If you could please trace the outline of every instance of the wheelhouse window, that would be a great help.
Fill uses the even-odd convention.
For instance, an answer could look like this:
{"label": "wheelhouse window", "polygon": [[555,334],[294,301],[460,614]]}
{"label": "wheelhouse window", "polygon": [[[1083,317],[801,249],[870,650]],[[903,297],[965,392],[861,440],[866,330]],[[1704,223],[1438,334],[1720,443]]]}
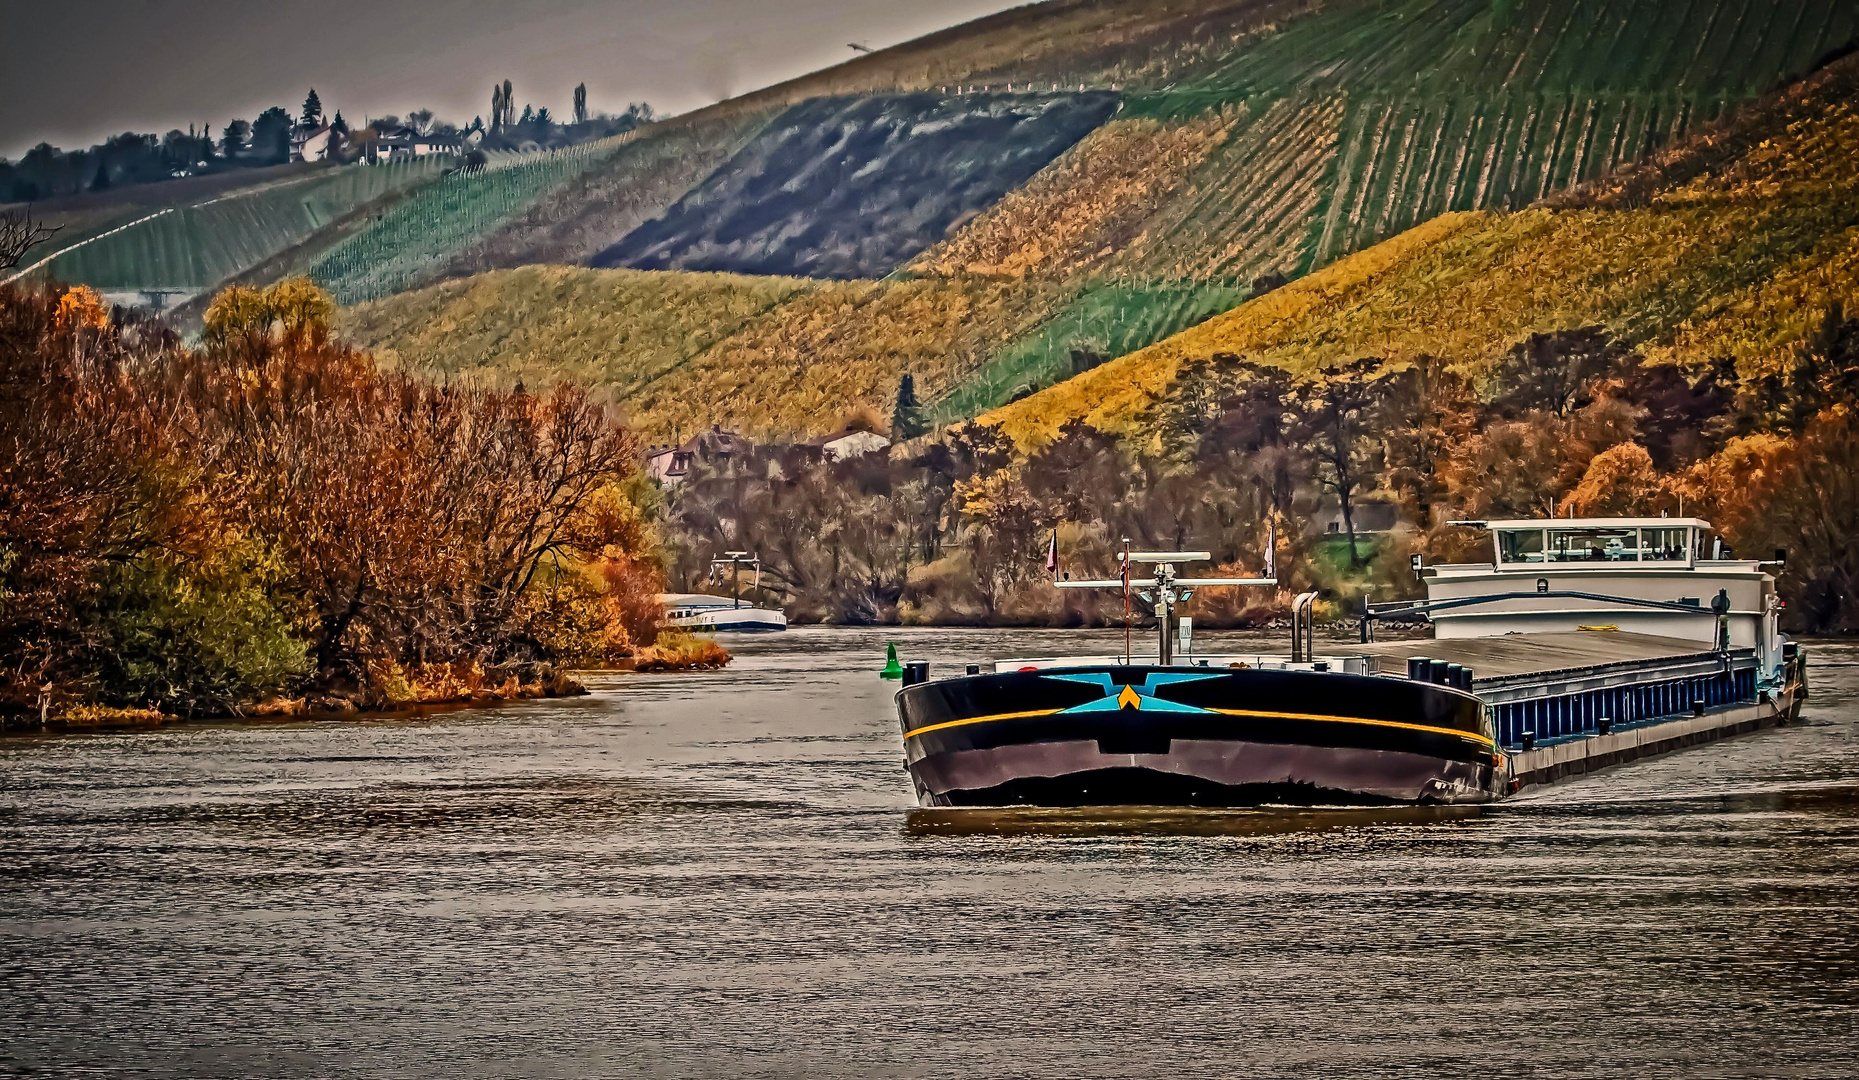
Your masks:
{"label": "wheelhouse window", "polygon": [[1497,532],[1499,562],[1504,563],[1540,563],[1544,561],[1544,532],[1539,529],[1525,530],[1510,530]]}
{"label": "wheelhouse window", "polygon": [[1687,561],[1690,544],[1690,529],[1679,527],[1662,527],[1641,529],[1642,560],[1649,561],[1682,563]]}
{"label": "wheelhouse window", "polygon": [[1600,563],[1630,561],[1639,561],[1640,549],[1639,530],[1635,528],[1585,528],[1549,530],[1547,561],[1554,563]]}

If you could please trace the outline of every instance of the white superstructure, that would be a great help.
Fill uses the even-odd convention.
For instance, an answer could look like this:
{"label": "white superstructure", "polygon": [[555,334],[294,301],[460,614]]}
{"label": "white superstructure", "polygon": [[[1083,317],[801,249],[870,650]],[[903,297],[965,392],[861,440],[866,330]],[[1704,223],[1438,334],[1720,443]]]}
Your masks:
{"label": "white superstructure", "polygon": [[659,599],[666,609],[666,620],[672,625],[685,629],[709,632],[763,632],[786,630],[787,621],[783,611],[756,607],[730,598],[703,594],[662,594]]}
{"label": "white superstructure", "polygon": [[[1493,563],[1436,565],[1427,568],[1428,603],[1436,639],[1548,633],[1604,628],[1715,645],[1725,629],[1729,648],[1755,649],[1765,672],[1781,665],[1780,602],[1767,562],[1719,557],[1722,544],[1710,537],[1710,524],[1700,519],[1659,517],[1497,520],[1478,523],[1492,533]],[[1464,606],[1437,607],[1441,601],[1466,600]]]}

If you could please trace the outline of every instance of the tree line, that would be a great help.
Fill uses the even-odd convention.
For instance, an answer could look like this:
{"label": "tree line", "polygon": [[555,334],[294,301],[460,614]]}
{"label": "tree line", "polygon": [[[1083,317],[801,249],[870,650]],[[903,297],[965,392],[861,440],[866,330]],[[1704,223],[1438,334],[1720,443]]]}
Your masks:
{"label": "tree line", "polygon": [[657,118],[650,104],[635,101],[617,115],[589,110],[585,83],[575,88],[570,120],[562,121],[545,106],[525,105],[519,115],[515,110],[514,88],[508,79],[494,87],[490,123],[479,116],[462,126],[441,119],[430,108],[366,119],[355,127],[338,110],[327,115],[318,92],[312,87],[295,115],[283,106],[268,107],[251,120],[232,118],[216,130],[208,123],[162,134],[125,132],[86,149],[65,151],[42,141],[14,163],[0,157],[0,202],[27,202],[180,177],[283,164],[291,160],[292,135],[330,129],[323,159],[344,162],[376,159],[385,140],[409,131],[421,136],[457,139],[461,150],[476,148],[511,150],[558,148],[621,133]]}
{"label": "tree line", "polygon": [[[1384,601],[1416,591],[1406,561],[1489,561],[1487,534],[1453,521],[1544,516],[1704,516],[1743,554],[1791,553],[1779,580],[1796,630],[1859,630],[1859,430],[1859,323],[1836,306],[1794,350],[1786,371],[1744,378],[1727,361],[1693,370],[1648,363],[1595,327],[1532,335],[1476,374],[1428,357],[1397,365],[1374,357],[1303,374],[1225,354],[1187,364],[1133,434],[1113,435],[1073,420],[1048,444],[1023,454],[996,429],[973,423],[901,444],[894,452],[833,463],[788,446],[709,463],[667,496],[673,579],[698,585],[714,552],[729,548],[759,552],[771,598],[797,617],[849,622],[940,621],[1073,625],[1121,619],[1121,600],[1054,590],[1044,566],[1047,543],[1057,535],[1062,573],[1112,577],[1123,538],[1142,548],[1209,549],[1222,569],[1256,574],[1266,563],[1266,536],[1274,534],[1281,595],[1208,593],[1197,617],[1220,624],[1275,619],[1288,592],[1313,586],[1353,606],[1364,592]],[[892,432],[908,437],[921,427],[920,407],[908,382],[899,389]],[[1396,526],[1360,537],[1365,504],[1384,503]]]}

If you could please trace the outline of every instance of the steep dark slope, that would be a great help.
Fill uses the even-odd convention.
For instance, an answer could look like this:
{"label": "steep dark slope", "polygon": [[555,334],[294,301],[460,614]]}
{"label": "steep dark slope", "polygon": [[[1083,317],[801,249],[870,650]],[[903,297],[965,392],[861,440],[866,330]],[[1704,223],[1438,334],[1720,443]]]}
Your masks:
{"label": "steep dark slope", "polygon": [[1118,103],[1111,93],[1085,93],[1054,96],[984,95],[824,99],[793,107],[769,125],[754,140],[659,219],[646,224],[592,260],[595,266],[845,278],[881,276],[943,237],[954,224],[980,211],[1025,181],[1111,115]]}

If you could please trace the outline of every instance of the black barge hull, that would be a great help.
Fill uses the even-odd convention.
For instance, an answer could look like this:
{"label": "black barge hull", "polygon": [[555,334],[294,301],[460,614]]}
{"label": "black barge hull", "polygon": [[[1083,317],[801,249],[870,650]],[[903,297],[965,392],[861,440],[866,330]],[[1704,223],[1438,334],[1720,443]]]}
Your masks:
{"label": "black barge hull", "polygon": [[907,687],[896,695],[909,768],[921,806],[1078,805],[1185,805],[1472,803],[1492,801],[1508,793],[1508,761],[1495,743],[1487,710],[1473,695],[1442,685],[1329,672],[1255,669],[1205,669],[1135,665],[1049,668],[944,679]]}

